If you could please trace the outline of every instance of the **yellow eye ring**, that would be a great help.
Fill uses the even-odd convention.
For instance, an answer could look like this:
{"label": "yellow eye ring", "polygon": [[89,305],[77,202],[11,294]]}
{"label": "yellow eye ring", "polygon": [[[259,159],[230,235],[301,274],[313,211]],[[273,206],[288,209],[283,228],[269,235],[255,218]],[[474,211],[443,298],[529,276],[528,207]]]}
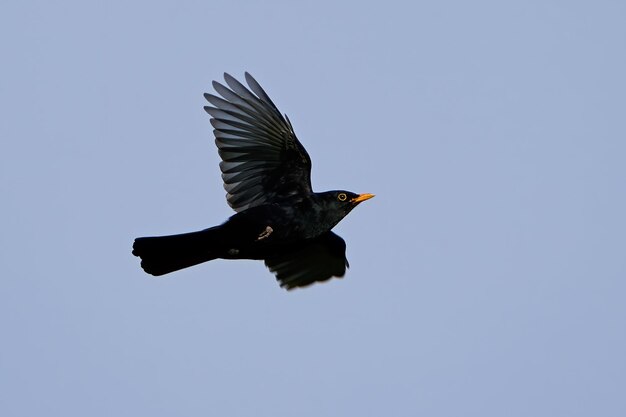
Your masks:
{"label": "yellow eye ring", "polygon": [[347,197],[348,196],[344,193],[342,193],[338,194],[338,197],[337,197],[339,201],[344,202],[342,201],[346,201]]}

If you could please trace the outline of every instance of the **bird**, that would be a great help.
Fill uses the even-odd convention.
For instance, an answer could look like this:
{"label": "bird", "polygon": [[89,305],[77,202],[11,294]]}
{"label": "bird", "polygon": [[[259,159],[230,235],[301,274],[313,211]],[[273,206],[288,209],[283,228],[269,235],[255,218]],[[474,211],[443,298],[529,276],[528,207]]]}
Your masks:
{"label": "bird", "polygon": [[313,192],[311,182],[311,158],[297,137],[288,116],[282,114],[261,86],[249,73],[245,72],[247,87],[227,73],[223,73],[226,85],[216,81],[211,84],[218,95],[204,93],[208,105],[203,108],[209,115],[221,161],[219,165],[228,204],[236,213],[220,225],[194,232],[165,236],[141,237],[135,239],[132,253],[141,259],[141,266],[146,273],[159,276],[216,259],[243,259],[262,260],[278,281],[281,287],[290,290],[344,276],[349,265],[346,255],[346,242],[331,230],[356,206],[375,196],[368,193],[359,194],[344,190]]}

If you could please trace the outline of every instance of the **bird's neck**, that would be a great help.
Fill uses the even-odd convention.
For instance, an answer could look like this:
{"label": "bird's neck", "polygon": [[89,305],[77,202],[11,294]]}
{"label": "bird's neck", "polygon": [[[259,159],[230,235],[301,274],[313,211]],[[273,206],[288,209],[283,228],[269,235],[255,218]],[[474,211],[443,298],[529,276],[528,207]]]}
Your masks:
{"label": "bird's neck", "polygon": [[302,218],[305,219],[306,229],[305,233],[308,238],[316,237],[331,230],[345,216],[336,211],[331,209],[325,204],[325,200],[313,194],[309,198],[302,201],[300,205],[300,209],[302,214]]}

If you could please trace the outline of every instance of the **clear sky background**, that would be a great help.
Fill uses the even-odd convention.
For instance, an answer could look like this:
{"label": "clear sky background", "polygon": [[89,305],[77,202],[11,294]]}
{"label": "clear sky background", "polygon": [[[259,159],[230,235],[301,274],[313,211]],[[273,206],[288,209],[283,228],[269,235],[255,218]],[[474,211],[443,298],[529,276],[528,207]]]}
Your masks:
{"label": "clear sky background", "polygon": [[[534,416],[626,416],[626,23],[626,4],[622,1],[261,2],[215,1],[59,2],[7,0],[0,7],[0,335],[0,416]],[[283,291],[260,261],[215,261],[158,279],[144,273],[130,251],[134,237],[192,231],[219,224],[232,214],[225,201],[211,128],[202,95],[225,70],[239,78],[249,70],[291,120],[313,160],[313,186],[318,191],[341,188],[378,195],[357,208],[335,229],[346,241],[351,268],[344,279],[292,292]]]}

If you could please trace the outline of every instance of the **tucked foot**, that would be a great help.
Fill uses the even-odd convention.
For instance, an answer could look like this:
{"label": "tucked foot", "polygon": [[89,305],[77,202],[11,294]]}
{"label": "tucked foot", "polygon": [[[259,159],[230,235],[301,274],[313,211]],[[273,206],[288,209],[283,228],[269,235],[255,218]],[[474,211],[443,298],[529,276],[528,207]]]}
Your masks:
{"label": "tucked foot", "polygon": [[267,226],[264,231],[260,234],[259,235],[256,240],[259,241],[265,239],[270,236],[273,231],[272,227],[268,226]]}

